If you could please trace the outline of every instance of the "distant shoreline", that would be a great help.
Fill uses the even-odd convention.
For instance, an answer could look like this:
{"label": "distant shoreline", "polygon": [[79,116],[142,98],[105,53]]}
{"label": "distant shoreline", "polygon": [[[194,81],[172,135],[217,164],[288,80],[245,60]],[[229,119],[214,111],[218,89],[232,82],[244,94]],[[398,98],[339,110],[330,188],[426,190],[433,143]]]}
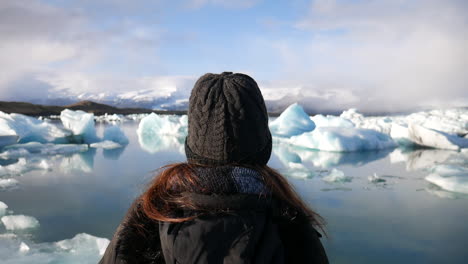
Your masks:
{"label": "distant shoreline", "polygon": [[[40,116],[46,116],[59,115],[65,109],[76,110],[80,110],[91,113],[97,116],[108,114],[119,114],[123,115],[136,114],[147,114],[152,113],[168,115],[183,115],[187,114],[187,110],[155,110],[143,108],[120,108],[90,101],[81,101],[71,105],[61,106],[43,105],[24,102],[4,101],[0,101],[0,111],[10,114],[10,113],[14,113],[37,117]],[[275,117],[280,115],[280,113],[269,113],[269,116]]]}
{"label": "distant shoreline", "polygon": [[31,116],[44,116],[59,115],[65,109],[76,110],[80,110],[91,113],[97,116],[108,114],[119,114],[123,115],[134,114],[145,114],[150,113],[174,115],[183,115],[187,113],[187,111],[155,110],[143,108],[119,108],[104,104],[97,103],[90,101],[81,101],[72,105],[60,106],[43,105],[24,102],[16,102],[0,101],[0,111],[10,114],[11,113],[16,113]]}

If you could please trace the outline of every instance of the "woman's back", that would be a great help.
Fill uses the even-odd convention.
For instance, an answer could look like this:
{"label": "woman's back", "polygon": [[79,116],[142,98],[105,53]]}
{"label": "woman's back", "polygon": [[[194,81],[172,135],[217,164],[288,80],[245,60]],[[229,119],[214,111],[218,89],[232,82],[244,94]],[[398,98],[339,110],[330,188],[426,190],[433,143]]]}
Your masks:
{"label": "woman's back", "polygon": [[219,75],[209,74],[202,76],[195,85],[190,99],[189,118],[189,130],[185,147],[188,162],[170,165],[163,169],[143,195],[135,201],[122,222],[100,263],[328,263],[327,257],[319,239],[320,234],[313,227],[320,224],[319,217],[300,200],[284,178],[266,165],[271,153],[272,142],[265,105],[258,86],[252,78],[241,74],[224,73]]}

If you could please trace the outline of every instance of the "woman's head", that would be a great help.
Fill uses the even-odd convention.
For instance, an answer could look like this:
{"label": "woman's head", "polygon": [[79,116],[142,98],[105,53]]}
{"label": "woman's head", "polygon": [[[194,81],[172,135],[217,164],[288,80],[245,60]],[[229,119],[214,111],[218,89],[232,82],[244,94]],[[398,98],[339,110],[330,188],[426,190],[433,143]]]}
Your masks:
{"label": "woman's head", "polygon": [[188,134],[185,144],[186,157],[189,163],[205,165],[216,165],[239,164],[265,165],[271,156],[272,142],[271,136],[268,126],[268,117],[264,100],[256,82],[249,75],[227,72],[219,74],[206,74],[199,78],[194,87],[190,96],[188,116]]}

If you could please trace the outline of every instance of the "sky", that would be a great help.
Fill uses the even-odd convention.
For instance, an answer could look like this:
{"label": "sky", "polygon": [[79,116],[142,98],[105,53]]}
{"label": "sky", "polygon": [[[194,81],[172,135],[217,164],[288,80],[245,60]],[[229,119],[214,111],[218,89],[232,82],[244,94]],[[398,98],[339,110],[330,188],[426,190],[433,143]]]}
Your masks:
{"label": "sky", "polygon": [[468,106],[468,1],[462,0],[262,0],[12,0],[0,0],[0,100],[52,103],[57,98],[108,100],[115,98],[145,99],[154,98],[186,100],[196,79],[204,73],[229,71],[246,73],[256,79],[268,103],[279,102],[290,103],[297,101],[309,109],[320,111],[341,110],[353,107],[365,111],[403,111],[420,107],[430,108]]}

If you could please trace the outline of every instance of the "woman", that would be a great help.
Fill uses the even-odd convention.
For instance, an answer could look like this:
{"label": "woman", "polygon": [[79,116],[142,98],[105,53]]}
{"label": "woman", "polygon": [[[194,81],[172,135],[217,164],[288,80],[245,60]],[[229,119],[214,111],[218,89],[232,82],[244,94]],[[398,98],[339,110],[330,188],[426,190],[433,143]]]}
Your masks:
{"label": "woman", "polygon": [[133,204],[117,230],[100,263],[329,263],[319,238],[320,234],[313,227],[322,227],[320,217],[305,205],[282,176],[266,165],[271,155],[272,139],[268,126],[268,117],[263,97],[255,81],[247,75],[225,72],[221,74],[205,74],[196,83],[190,96],[188,118],[188,135],[185,142],[186,163],[172,164],[163,168],[146,191]]}

